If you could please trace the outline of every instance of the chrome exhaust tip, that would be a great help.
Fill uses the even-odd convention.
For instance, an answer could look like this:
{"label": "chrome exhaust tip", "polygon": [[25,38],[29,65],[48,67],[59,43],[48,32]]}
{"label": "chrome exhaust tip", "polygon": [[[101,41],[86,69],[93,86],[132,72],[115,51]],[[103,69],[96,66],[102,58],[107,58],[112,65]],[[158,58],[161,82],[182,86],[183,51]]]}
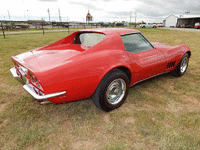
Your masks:
{"label": "chrome exhaust tip", "polygon": [[43,100],[38,100],[38,102],[42,105],[50,103],[52,103],[46,99],[41,99]]}

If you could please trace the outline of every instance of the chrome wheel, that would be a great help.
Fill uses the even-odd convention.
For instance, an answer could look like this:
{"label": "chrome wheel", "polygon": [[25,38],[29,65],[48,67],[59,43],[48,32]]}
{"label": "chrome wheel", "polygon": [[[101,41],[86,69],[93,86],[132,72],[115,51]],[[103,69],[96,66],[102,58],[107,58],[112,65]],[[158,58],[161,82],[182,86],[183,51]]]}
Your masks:
{"label": "chrome wheel", "polygon": [[111,111],[120,107],[125,101],[128,94],[129,86],[129,78],[125,72],[119,69],[116,68],[112,70],[105,75],[99,84],[92,97],[92,99],[95,105],[99,108],[107,112]]}
{"label": "chrome wheel", "polygon": [[188,57],[184,57],[182,61],[181,62],[180,68],[180,72],[183,73],[186,71],[188,64]]}
{"label": "chrome wheel", "polygon": [[122,101],[123,97],[125,96],[126,90],[127,86],[126,88],[126,83],[122,78],[118,78],[118,79],[113,80],[109,85],[106,91],[106,99],[109,104],[114,105],[115,105]]}

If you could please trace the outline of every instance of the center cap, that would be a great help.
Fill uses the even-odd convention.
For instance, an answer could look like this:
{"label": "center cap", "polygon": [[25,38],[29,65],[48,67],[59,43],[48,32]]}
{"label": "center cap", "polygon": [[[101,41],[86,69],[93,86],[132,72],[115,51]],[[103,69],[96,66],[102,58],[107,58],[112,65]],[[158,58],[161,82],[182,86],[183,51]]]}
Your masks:
{"label": "center cap", "polygon": [[116,88],[116,90],[115,88],[113,94],[118,95],[119,93],[119,89]]}

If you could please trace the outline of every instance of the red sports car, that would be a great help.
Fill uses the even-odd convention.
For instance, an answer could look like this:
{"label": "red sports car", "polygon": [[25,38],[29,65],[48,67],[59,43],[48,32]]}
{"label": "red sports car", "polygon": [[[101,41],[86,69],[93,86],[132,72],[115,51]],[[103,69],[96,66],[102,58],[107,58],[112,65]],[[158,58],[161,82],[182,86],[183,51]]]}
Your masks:
{"label": "red sports car", "polygon": [[58,103],[74,101],[83,99],[87,99],[91,97],[94,103],[97,107],[106,111],[110,111],[119,107],[124,103],[128,93],[129,87],[145,79],[167,72],[171,72],[176,76],[182,76],[186,71],[191,53],[190,49],[185,45],[175,46],[171,46],[161,43],[150,43],[138,30],[124,29],[108,29],[103,28],[99,29],[95,29],[81,30],[70,35],[52,44],[23,53],[16,56],[12,56],[12,60],[15,66],[16,67],[10,69],[13,76],[25,82],[23,88],[35,98],[42,101],[41,103],[51,102]]}

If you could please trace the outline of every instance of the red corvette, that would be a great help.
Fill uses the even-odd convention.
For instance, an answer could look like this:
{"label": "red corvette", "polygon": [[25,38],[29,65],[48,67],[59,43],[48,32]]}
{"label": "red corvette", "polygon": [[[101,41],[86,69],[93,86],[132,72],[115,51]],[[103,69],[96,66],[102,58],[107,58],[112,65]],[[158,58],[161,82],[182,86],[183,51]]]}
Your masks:
{"label": "red corvette", "polygon": [[12,60],[15,66],[16,67],[10,69],[13,76],[25,82],[23,88],[36,99],[44,101],[40,103],[52,102],[57,103],[75,101],[92,97],[93,102],[97,107],[106,111],[110,111],[119,107],[123,104],[127,96],[129,87],[145,79],[167,72],[171,72],[176,76],[182,76],[186,71],[191,53],[190,49],[185,45],[175,46],[171,46],[161,43],[150,43],[138,30],[122,29],[108,29],[102,28],[100,29],[91,29],[78,31],[52,44],[23,53],[16,56],[12,56]]}

